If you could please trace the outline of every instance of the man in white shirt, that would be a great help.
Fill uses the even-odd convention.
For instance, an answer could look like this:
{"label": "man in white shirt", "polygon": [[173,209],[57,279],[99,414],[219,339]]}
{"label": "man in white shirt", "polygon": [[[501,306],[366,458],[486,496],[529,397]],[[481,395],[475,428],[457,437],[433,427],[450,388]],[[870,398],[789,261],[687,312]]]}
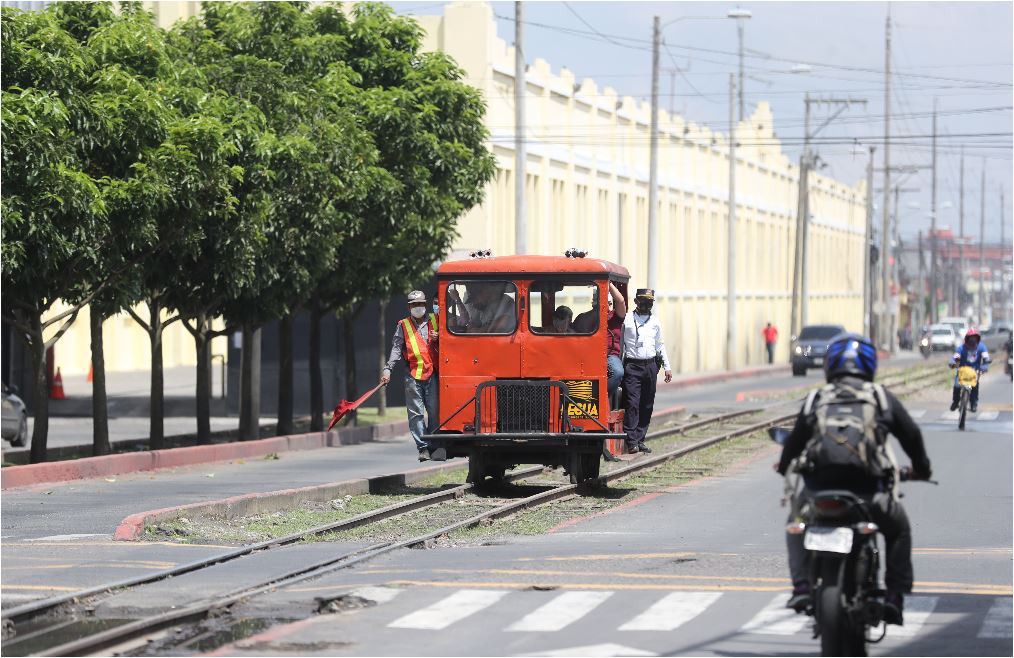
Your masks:
{"label": "man in white shirt", "polygon": [[651,418],[656,388],[656,380],[661,365],[664,369],[666,384],[672,380],[672,373],[664,345],[661,325],[657,317],[651,313],[654,301],[654,289],[637,289],[635,299],[636,311],[627,314],[623,321],[622,342],[624,349],[624,372],[622,384],[627,397],[624,420],[624,430],[627,436],[626,443],[628,452],[652,452],[643,442]]}

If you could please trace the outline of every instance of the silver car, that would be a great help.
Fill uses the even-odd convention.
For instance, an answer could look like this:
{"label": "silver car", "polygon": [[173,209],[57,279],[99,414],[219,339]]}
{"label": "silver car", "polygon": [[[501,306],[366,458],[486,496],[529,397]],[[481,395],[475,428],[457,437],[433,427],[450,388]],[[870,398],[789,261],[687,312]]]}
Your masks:
{"label": "silver car", "polygon": [[24,403],[18,395],[16,389],[11,389],[5,382],[2,387],[2,438],[10,442],[11,446],[22,447],[27,446],[29,439],[28,434],[27,411]]}

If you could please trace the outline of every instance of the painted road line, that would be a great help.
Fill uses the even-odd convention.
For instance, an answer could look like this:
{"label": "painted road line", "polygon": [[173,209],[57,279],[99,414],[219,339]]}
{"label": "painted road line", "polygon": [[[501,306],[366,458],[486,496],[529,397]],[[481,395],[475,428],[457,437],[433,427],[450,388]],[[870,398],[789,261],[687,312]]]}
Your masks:
{"label": "painted road line", "polygon": [[898,637],[913,637],[918,633],[936,607],[939,597],[909,596],[905,598],[903,615],[904,625],[900,627],[892,626],[889,630],[889,636]]}
{"label": "painted road line", "polygon": [[1012,613],[1014,609],[1010,598],[999,598],[993,603],[984,620],[977,637],[989,639],[1012,639]]}
{"label": "painted road line", "polygon": [[978,421],[992,421],[998,419],[999,411],[982,411],[977,414],[976,419]]}
{"label": "painted road line", "polygon": [[718,592],[677,592],[665,596],[639,615],[620,626],[618,630],[665,631],[671,631],[679,627],[697,616],[720,598],[722,594]]}
{"label": "painted road line", "polygon": [[784,607],[788,597],[785,593],[781,593],[776,596],[748,622],[739,629],[741,633],[753,633],[771,635],[793,635],[803,630],[811,617],[797,613],[793,610]]}
{"label": "painted road line", "polygon": [[24,539],[25,542],[43,542],[48,541],[59,542],[74,541],[82,539],[105,537],[109,537],[109,534],[66,534],[64,535],[57,535],[28,539]]}
{"label": "painted road line", "polygon": [[386,587],[366,586],[353,590],[350,594],[354,596],[381,604],[389,602],[405,590]]}
{"label": "painted road line", "polygon": [[658,654],[617,644],[607,643],[608,644],[593,645],[554,650],[543,652],[520,654],[524,656],[561,657],[595,657],[634,656],[657,656]]}
{"label": "painted road line", "polygon": [[441,630],[499,601],[509,591],[505,590],[461,590],[427,607],[400,618],[390,623],[387,627],[432,630]]}
{"label": "painted road line", "polygon": [[614,593],[610,591],[575,591],[564,592],[508,627],[506,631],[538,631],[543,632],[560,630],[584,616],[608,599]]}
{"label": "painted road line", "polygon": [[909,410],[909,414],[911,418],[916,419],[921,418],[927,413],[927,409],[917,409],[913,410]]}
{"label": "painted road line", "polygon": [[940,415],[939,420],[944,421],[957,421],[959,416],[959,411],[945,411]]}

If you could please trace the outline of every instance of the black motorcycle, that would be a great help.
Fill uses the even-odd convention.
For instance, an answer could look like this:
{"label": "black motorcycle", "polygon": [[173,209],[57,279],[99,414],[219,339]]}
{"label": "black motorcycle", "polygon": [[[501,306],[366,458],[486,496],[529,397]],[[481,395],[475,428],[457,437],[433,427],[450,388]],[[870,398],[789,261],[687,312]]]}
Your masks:
{"label": "black motorcycle", "polygon": [[925,335],[920,338],[919,344],[919,348],[922,355],[924,359],[928,359],[932,353],[932,347],[929,335]]}
{"label": "black motorcycle", "polygon": [[[884,599],[887,592],[879,586],[880,556],[877,539],[879,527],[872,521],[868,503],[850,491],[830,490],[816,492],[807,501],[800,500],[801,482],[800,472],[807,465],[797,462],[786,475],[786,496],[800,507],[797,517],[804,520],[789,523],[786,530],[789,534],[804,534],[804,546],[809,553],[809,578],[812,603],[804,613],[814,617],[814,638],[821,638],[821,656],[867,656],[867,644],[880,642],[886,636],[886,624],[878,637],[870,637],[884,619]],[[771,428],[768,433],[778,444],[783,444],[790,431],[785,428]],[[899,473],[899,480],[910,480],[911,470],[903,467]]]}

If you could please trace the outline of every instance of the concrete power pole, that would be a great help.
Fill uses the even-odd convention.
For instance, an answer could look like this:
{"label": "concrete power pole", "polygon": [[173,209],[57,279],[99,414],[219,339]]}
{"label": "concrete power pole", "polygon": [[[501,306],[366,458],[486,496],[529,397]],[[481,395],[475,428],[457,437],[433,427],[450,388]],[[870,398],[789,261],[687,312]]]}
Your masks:
{"label": "concrete power pole", "polygon": [[791,336],[798,336],[801,328],[799,316],[801,277],[804,246],[804,234],[805,216],[807,212],[806,194],[808,187],[808,163],[807,150],[808,146],[809,100],[808,92],[804,99],[806,111],[806,127],[804,131],[804,147],[800,156],[799,177],[799,187],[797,197],[797,211],[796,234],[793,269],[793,282],[791,306]]}
{"label": "concrete power pole", "polygon": [[729,162],[728,223],[727,247],[728,251],[727,275],[728,279],[727,308],[726,369],[731,370],[735,367],[736,333],[736,290],[735,285],[736,263],[736,207],[735,184],[736,162],[736,132],[737,124],[734,114],[734,106],[736,90],[735,74],[729,74]]}
{"label": "concrete power pole", "polygon": [[527,254],[527,235],[525,193],[526,179],[526,147],[524,138],[525,130],[525,110],[526,74],[523,47],[523,13],[521,1],[515,1],[515,86],[514,90],[515,110],[515,253],[520,255]]}
{"label": "concrete power pole", "polygon": [[875,147],[869,146],[870,157],[867,169],[867,188],[865,234],[864,245],[864,289],[863,302],[864,324],[864,335],[870,337],[871,330],[872,312],[871,305],[873,296],[872,291],[871,243],[874,211],[873,206],[873,184]]}
{"label": "concrete power pole", "polygon": [[964,154],[962,145],[961,152],[959,175],[959,264],[955,297],[955,311],[954,315],[963,315],[962,308],[962,293],[965,289],[966,275],[964,245]]}
{"label": "concrete power pole", "polygon": [[931,318],[933,323],[937,323],[939,314],[938,291],[937,248],[938,244],[937,233],[937,119],[936,98],[934,98],[932,143],[932,182],[931,205],[931,224],[930,247],[931,251],[930,266],[930,274]]}
{"label": "concrete power pole", "polygon": [[982,165],[981,188],[980,229],[980,236],[978,272],[978,285],[977,324],[981,326],[984,318],[983,309],[983,302],[984,290],[983,281],[984,259],[985,214],[986,171],[986,161],[983,157]]}
{"label": "concrete power pole", "polygon": [[809,144],[810,140],[810,112],[811,100],[807,92],[804,99],[805,108],[804,117],[804,136],[803,157],[806,161],[805,175],[801,179],[801,186],[800,193],[802,201],[801,205],[802,227],[800,264],[800,329],[808,323],[808,236],[810,219],[809,202],[809,174],[814,162],[810,152]]}
{"label": "concrete power pole", "polygon": [[648,249],[647,278],[648,288],[657,289],[658,248],[657,231],[657,188],[658,166],[658,93],[659,57],[661,35],[660,18],[656,15],[653,20],[652,78],[651,89],[650,141],[650,159],[648,201]]}
{"label": "concrete power pole", "polygon": [[[889,203],[891,170],[890,165],[890,98],[891,24],[889,9],[885,29],[885,98],[884,173],[882,209],[882,241],[886,245],[889,234]],[[880,253],[881,265],[882,285],[879,303],[878,332],[880,334],[877,341],[880,346],[888,343],[887,333],[889,325],[888,318],[887,298],[889,291],[887,257],[887,253]]]}
{"label": "concrete power pole", "polygon": [[738,110],[739,108],[738,118],[741,123],[744,119],[745,110],[744,97],[744,26],[742,20],[737,20],[738,46],[739,81],[738,92]]}

